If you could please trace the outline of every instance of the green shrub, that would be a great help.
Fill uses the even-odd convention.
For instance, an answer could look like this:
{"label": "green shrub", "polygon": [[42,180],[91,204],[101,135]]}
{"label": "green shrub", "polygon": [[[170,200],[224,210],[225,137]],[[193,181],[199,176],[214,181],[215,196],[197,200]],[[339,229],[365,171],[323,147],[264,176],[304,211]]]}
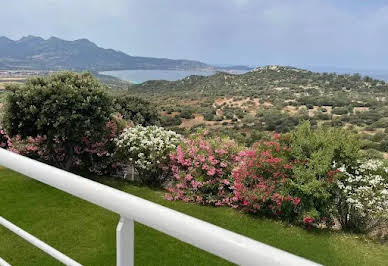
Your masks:
{"label": "green shrub", "polygon": [[186,109],[183,109],[180,113],[180,117],[186,119],[193,119],[194,117],[193,111],[190,109],[184,108]]}
{"label": "green shrub", "polygon": [[182,122],[181,118],[177,116],[173,117],[168,116],[164,116],[160,118],[160,122],[162,126],[166,127],[177,126],[181,124]]}
{"label": "green shrub", "polygon": [[[8,94],[4,112],[3,125],[10,137],[18,135],[23,139],[31,137],[45,136],[44,148],[48,151],[49,156],[48,161],[55,165],[68,170],[73,166],[75,155],[75,146],[83,146],[83,139],[102,141],[101,138],[105,130],[105,126],[112,112],[112,103],[111,99],[104,90],[104,86],[89,73],[61,72],[44,77],[31,78],[24,84],[15,88]],[[63,155],[59,160],[57,156],[59,150],[63,150]]]}
{"label": "green shrub", "polygon": [[332,109],[332,114],[342,115],[347,114],[349,113],[349,109],[346,107],[336,107]]}
{"label": "green shrub", "polygon": [[160,120],[157,109],[154,104],[141,98],[128,95],[121,95],[114,97],[113,102],[115,111],[121,114],[124,119],[132,121],[136,124],[139,124],[145,126],[159,124]]}
{"label": "green shrub", "polygon": [[313,130],[309,122],[306,122],[297,127],[290,135],[291,160],[304,163],[296,164],[293,170],[294,174],[294,178],[287,183],[285,188],[291,195],[295,195],[302,199],[307,199],[303,203],[308,215],[319,221],[323,216],[328,219],[332,216],[333,197],[330,191],[333,185],[330,180],[330,172],[334,163],[351,166],[355,165],[360,157],[358,137],[351,132],[343,129],[335,128],[320,128]]}

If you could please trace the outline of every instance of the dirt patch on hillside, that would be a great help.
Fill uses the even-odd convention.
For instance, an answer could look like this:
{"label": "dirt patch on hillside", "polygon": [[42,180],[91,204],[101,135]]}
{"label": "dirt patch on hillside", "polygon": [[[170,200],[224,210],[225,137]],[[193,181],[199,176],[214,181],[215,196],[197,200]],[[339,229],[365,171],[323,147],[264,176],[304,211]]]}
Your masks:
{"label": "dirt patch on hillside", "polygon": [[283,107],[282,111],[285,113],[289,113],[290,115],[294,115],[299,111],[300,107],[296,106],[293,106],[289,105],[284,107]]}
{"label": "dirt patch on hillside", "polygon": [[205,120],[204,121],[204,116],[200,114],[195,114],[194,117],[194,119],[184,119],[180,125],[179,126],[179,127],[184,128],[190,128],[197,125],[202,124],[204,124]]}
{"label": "dirt patch on hillside", "polygon": [[369,107],[354,107],[353,111],[354,113],[358,112],[362,112],[369,111]]}

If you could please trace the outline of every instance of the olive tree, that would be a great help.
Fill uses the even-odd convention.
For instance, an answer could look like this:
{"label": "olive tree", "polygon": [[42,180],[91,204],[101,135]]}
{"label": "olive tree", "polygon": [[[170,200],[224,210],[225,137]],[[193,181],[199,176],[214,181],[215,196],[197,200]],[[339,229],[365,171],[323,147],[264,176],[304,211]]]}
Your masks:
{"label": "olive tree", "polygon": [[[23,139],[30,137],[35,137],[40,136],[45,137],[44,147],[52,157],[53,163],[67,170],[71,168],[73,162],[74,152],[74,148],[81,143],[84,138],[93,139],[97,139],[103,130],[111,112],[111,99],[104,90],[104,86],[89,73],[62,72],[43,77],[37,77],[29,79],[23,86],[14,87],[9,88],[10,92],[7,99],[3,120],[3,124],[8,134],[12,137],[18,135]],[[63,158],[59,162],[54,160],[56,153],[63,153]]]}

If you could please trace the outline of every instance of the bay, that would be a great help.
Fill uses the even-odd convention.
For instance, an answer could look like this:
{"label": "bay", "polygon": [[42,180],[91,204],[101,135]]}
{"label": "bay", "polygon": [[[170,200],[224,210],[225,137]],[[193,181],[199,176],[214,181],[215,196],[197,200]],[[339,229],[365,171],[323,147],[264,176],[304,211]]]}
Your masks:
{"label": "bay", "polygon": [[[192,75],[210,76],[216,73],[216,71],[195,71],[173,70],[119,70],[117,71],[109,71],[99,72],[102,74],[113,76],[118,78],[122,80],[128,81],[135,84],[143,83],[143,82],[151,80],[165,80],[172,81],[179,80]],[[234,70],[228,70],[228,72],[236,74],[242,74],[248,71]]]}

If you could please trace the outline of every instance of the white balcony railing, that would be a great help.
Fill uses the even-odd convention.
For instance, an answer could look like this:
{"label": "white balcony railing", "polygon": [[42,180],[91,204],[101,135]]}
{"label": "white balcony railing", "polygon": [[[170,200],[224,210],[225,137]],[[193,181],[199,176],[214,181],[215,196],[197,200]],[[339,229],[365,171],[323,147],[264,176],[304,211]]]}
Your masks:
{"label": "white balcony railing", "polygon": [[[176,238],[234,263],[241,265],[318,265],[312,262],[289,253],[219,227],[146,200],[76,175],[2,149],[0,149],[0,165],[8,168],[80,198],[95,204],[116,213],[121,216],[116,232],[117,266],[124,266],[134,265],[134,221],[138,222]],[[31,235],[0,216],[0,224],[1,224],[66,265],[80,265],[80,264]],[[9,265],[3,260],[0,255],[0,265]]]}

